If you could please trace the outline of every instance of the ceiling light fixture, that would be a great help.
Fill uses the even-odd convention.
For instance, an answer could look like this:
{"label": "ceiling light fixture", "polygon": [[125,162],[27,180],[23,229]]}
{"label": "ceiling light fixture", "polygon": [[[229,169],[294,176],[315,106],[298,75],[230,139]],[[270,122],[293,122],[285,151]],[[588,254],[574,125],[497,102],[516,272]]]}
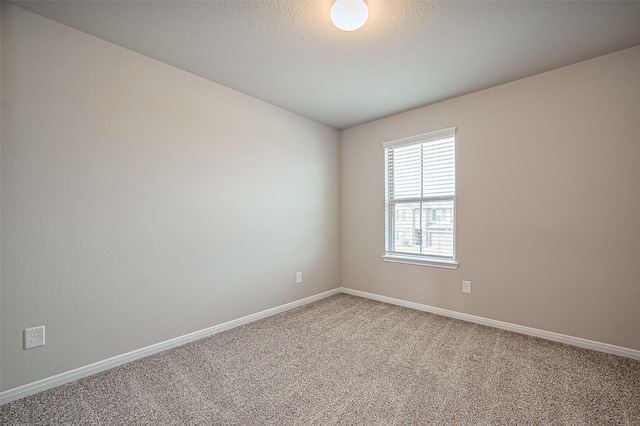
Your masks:
{"label": "ceiling light fixture", "polygon": [[363,0],[333,0],[333,4],[330,11],[330,16],[333,23],[340,29],[346,31],[352,31],[358,29],[367,21],[369,13],[367,3]]}

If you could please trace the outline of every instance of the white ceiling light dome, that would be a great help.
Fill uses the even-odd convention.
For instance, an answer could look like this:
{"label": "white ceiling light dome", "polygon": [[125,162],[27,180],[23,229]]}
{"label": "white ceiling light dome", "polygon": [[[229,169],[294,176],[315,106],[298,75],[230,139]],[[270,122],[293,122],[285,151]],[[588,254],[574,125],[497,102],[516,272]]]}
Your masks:
{"label": "white ceiling light dome", "polygon": [[364,0],[335,0],[331,8],[330,14],[332,22],[340,29],[346,31],[352,31],[358,29],[367,21],[369,12],[368,7]]}

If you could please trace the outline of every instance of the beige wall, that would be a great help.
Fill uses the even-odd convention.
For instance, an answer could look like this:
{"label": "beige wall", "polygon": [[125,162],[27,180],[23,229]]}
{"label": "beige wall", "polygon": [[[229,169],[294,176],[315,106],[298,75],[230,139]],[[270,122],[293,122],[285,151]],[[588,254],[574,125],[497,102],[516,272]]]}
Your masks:
{"label": "beige wall", "polygon": [[[120,354],[335,288],[339,285],[338,131],[9,5],[2,4],[2,118],[1,175],[2,185],[1,390],[6,390]],[[45,324],[47,346],[23,352],[22,329]],[[304,272],[304,283],[295,285],[295,272]]]}
{"label": "beige wall", "polygon": [[[620,52],[345,130],[341,136],[341,223],[342,229],[341,284],[346,287],[447,309],[640,350],[640,46]],[[383,262],[384,230],[384,201],[383,142],[452,126],[457,126],[457,249],[460,267],[455,270]],[[472,295],[461,294],[462,279],[473,281]]]}

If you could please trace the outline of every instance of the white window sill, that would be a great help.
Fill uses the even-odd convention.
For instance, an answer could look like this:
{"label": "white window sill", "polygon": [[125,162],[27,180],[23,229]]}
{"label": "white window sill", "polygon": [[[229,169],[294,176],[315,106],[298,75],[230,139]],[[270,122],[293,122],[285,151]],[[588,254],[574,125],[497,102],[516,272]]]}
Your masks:
{"label": "white window sill", "polygon": [[389,262],[411,264],[423,266],[437,267],[441,268],[452,269],[457,269],[460,263],[450,260],[444,260],[431,258],[427,258],[416,256],[406,255],[396,255],[386,254],[381,257],[385,262]]}

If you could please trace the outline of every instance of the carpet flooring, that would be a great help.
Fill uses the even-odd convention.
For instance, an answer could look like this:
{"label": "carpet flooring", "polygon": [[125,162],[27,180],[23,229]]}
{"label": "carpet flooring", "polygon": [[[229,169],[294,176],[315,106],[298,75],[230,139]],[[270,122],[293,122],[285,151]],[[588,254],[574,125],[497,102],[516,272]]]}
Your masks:
{"label": "carpet flooring", "polygon": [[365,299],[341,294],[124,365],[2,406],[0,410],[1,425],[382,425],[640,425],[640,362]]}

